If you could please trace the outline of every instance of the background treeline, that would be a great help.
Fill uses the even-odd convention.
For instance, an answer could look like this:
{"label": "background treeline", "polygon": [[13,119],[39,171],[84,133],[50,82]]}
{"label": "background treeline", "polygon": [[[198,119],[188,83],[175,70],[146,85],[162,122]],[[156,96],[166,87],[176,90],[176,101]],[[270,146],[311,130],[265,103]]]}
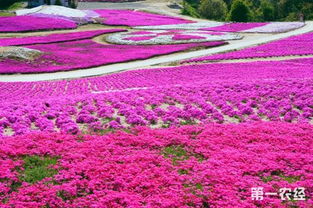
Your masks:
{"label": "background treeline", "polygon": [[0,10],[9,9],[15,9],[16,6],[17,8],[19,4],[22,4],[20,3],[26,0],[0,0]]}
{"label": "background treeline", "polygon": [[209,19],[223,21],[234,21],[238,22],[259,21],[295,21],[299,20],[301,12],[304,15],[305,19],[313,19],[313,0],[183,0],[183,8],[182,13],[187,15]]}

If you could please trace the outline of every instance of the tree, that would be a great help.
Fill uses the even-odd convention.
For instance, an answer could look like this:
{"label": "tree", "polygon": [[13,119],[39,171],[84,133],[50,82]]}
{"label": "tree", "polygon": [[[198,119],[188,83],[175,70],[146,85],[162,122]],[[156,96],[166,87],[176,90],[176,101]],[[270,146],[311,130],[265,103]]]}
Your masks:
{"label": "tree", "polygon": [[251,15],[250,8],[248,7],[246,2],[242,0],[236,0],[232,2],[231,9],[229,13],[228,20],[236,22],[247,22],[251,20]]}
{"label": "tree", "polygon": [[60,1],[62,0],[56,0],[55,3],[55,5],[63,6],[62,2]]}
{"label": "tree", "polygon": [[274,19],[274,8],[272,4],[269,0],[263,0],[261,3],[260,8],[262,16],[263,21],[273,21]]}
{"label": "tree", "polygon": [[45,4],[50,5],[51,5],[51,0],[44,0]]}
{"label": "tree", "polygon": [[201,0],[199,8],[199,12],[201,16],[208,19],[219,20],[225,20],[225,19],[227,12],[227,7],[226,3],[222,0]]}
{"label": "tree", "polygon": [[305,16],[306,19],[313,19],[313,1],[312,3],[308,2],[305,2],[302,7],[302,12]]}
{"label": "tree", "polygon": [[69,6],[72,8],[76,9],[78,6],[78,0],[69,0]]}
{"label": "tree", "polygon": [[18,2],[21,2],[21,0],[0,0],[0,9],[7,9],[14,4]]}

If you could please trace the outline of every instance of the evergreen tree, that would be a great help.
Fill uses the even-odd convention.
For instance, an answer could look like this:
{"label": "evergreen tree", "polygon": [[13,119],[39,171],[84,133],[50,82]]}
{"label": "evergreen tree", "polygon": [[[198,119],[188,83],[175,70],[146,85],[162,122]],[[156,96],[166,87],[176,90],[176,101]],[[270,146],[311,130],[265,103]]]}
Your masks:
{"label": "evergreen tree", "polygon": [[260,7],[260,9],[262,16],[262,20],[265,21],[273,21],[274,19],[274,8],[272,4],[269,0],[262,0]]}
{"label": "evergreen tree", "polygon": [[251,20],[251,14],[250,9],[244,0],[236,0],[232,2],[231,9],[229,13],[228,20],[236,22],[247,22]]}
{"label": "evergreen tree", "polygon": [[219,20],[225,20],[225,17],[227,13],[227,7],[226,3],[222,0],[201,0],[199,8],[199,12],[201,16],[208,19]]}
{"label": "evergreen tree", "polygon": [[55,6],[56,5],[62,6],[62,4],[61,0],[56,0],[55,2]]}

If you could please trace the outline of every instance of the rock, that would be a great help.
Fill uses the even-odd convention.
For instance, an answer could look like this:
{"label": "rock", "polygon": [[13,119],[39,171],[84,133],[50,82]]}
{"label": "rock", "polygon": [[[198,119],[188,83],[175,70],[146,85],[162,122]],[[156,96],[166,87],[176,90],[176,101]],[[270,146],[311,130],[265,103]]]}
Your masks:
{"label": "rock", "polygon": [[38,57],[42,54],[42,52],[38,50],[21,47],[13,47],[9,46],[11,47],[0,47],[0,58],[18,59],[27,60],[33,60]]}

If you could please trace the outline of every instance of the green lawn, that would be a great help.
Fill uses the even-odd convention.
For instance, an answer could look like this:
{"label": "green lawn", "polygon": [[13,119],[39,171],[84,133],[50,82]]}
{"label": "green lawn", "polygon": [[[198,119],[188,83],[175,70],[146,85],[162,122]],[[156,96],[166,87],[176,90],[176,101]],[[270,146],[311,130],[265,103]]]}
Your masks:
{"label": "green lawn", "polygon": [[14,16],[14,13],[6,12],[0,12],[0,16]]}

